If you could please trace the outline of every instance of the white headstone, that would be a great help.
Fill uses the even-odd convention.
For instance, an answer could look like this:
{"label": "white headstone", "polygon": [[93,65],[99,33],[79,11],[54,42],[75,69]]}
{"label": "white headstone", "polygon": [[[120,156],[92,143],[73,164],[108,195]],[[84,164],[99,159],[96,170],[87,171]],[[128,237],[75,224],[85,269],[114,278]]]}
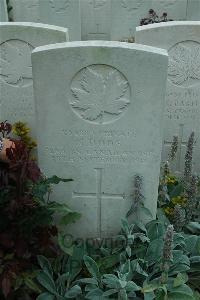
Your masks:
{"label": "white headstone", "polygon": [[119,230],[121,220],[126,214],[133,203],[134,181],[134,176],[139,174],[143,179],[143,191],[145,198],[145,206],[150,209],[154,218],[156,211],[162,136],[162,115],[164,103],[167,64],[168,58],[166,52],[155,48],[116,42],[75,42],[36,48],[32,55],[34,86],[36,101],[37,116],[38,132],[38,151],[39,165],[46,175],[56,174],[61,177],[75,179],[72,184],[62,186],[57,191],[54,199],[67,201],[72,208],[82,213],[82,218],[69,231],[80,237],[101,237],[111,235]]}
{"label": "white headstone", "polygon": [[69,32],[69,36],[70,40],[81,40],[81,25],[80,4],[80,0],[41,0],[43,1],[39,1],[39,8],[41,21],[44,23],[56,25],[61,26],[68,28]]}
{"label": "white headstone", "polygon": [[40,22],[39,11],[39,0],[10,0],[10,6],[12,6],[12,10],[11,10],[13,22]]}
{"label": "white headstone", "polygon": [[187,9],[187,20],[189,20],[200,21],[200,0],[188,0]]}
{"label": "white headstone", "polygon": [[0,95],[1,93],[0,102],[0,119],[9,121],[12,123],[16,121],[24,121],[28,123],[32,129],[35,136],[35,113],[33,96],[32,75],[31,52],[35,47],[52,43],[67,41],[68,39],[68,34],[67,29],[59,27],[33,23],[11,23],[0,23]]}
{"label": "white headstone", "polygon": [[111,14],[110,16],[111,8],[111,1],[109,0],[81,0],[81,22],[82,40],[110,40],[110,30],[111,20],[110,21]]}
{"label": "white headstone", "polygon": [[[183,22],[172,22],[161,24],[138,27],[136,33],[136,41],[139,43],[162,48],[167,50],[169,55],[168,81],[167,82],[166,101],[164,134],[163,159],[166,162],[173,136],[178,135],[180,142],[176,163],[175,170],[179,172],[183,170],[186,145],[188,138],[192,131],[194,131],[197,139],[196,148],[198,151],[200,144],[200,135],[199,131],[200,125],[200,70],[200,22],[192,22],[187,21]],[[200,157],[196,157],[194,161],[194,170],[200,170],[200,165],[199,161]]]}
{"label": "white headstone", "polygon": [[149,9],[154,9],[160,17],[163,13],[163,12],[167,12],[169,18],[175,20],[186,20],[187,0],[112,0],[111,19],[111,40],[122,40],[134,37],[135,33],[135,28],[140,25],[140,20],[148,15]]}
{"label": "white headstone", "polygon": [[0,22],[7,22],[8,20],[8,16],[7,7],[6,0],[0,0]]}

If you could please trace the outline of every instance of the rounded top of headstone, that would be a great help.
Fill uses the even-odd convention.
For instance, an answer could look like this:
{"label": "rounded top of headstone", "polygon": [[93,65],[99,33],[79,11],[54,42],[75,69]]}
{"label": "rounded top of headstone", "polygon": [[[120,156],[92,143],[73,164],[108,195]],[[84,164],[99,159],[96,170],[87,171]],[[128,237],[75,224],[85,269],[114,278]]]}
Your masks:
{"label": "rounded top of headstone", "polygon": [[148,30],[152,30],[153,29],[166,27],[185,26],[200,26],[200,21],[171,21],[169,22],[165,22],[157,23],[141,26],[136,27],[136,32]]}
{"label": "rounded top of headstone", "polygon": [[131,43],[112,41],[103,41],[100,40],[96,41],[82,41],[68,42],[56,44],[52,44],[39,47],[38,47],[31,53],[36,53],[46,51],[62,49],[69,48],[82,48],[86,47],[90,48],[94,47],[103,48],[117,48],[135,50],[137,51],[150,52],[153,54],[157,54],[161,55],[168,56],[167,52],[166,50],[140,44],[135,43]]}
{"label": "rounded top of headstone", "polygon": [[44,29],[57,31],[62,32],[67,34],[68,33],[68,29],[63,27],[52,25],[40,23],[28,22],[0,22],[0,27],[11,27],[15,28],[19,27],[30,28],[40,28]]}

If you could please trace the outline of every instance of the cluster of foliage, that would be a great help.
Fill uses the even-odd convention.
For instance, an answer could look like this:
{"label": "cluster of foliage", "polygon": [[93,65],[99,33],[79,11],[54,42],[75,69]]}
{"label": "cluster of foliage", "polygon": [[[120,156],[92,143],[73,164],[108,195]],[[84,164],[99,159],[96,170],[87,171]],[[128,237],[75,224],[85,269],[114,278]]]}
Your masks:
{"label": "cluster of foliage", "polygon": [[59,249],[53,238],[56,238],[58,231],[54,223],[54,214],[60,213],[60,222],[65,225],[70,221],[73,221],[80,216],[69,209],[67,205],[63,204],[59,204],[50,200],[51,185],[63,182],[71,181],[71,179],[62,179],[55,176],[48,178],[44,177],[31,154],[31,149],[36,145],[28,135],[29,129],[22,123],[15,124],[12,132],[12,126],[6,122],[0,122],[0,133],[2,137],[6,138],[15,133],[19,134],[14,139],[12,136],[13,145],[7,151],[7,156],[10,163],[0,162],[0,298],[4,297],[7,299],[16,299],[22,292],[22,299],[26,299],[23,293],[31,294],[34,290],[31,293],[30,287],[35,287],[35,292],[39,290],[34,285],[33,278],[36,276],[35,271],[37,268],[37,255],[42,254],[46,256],[54,256],[58,254]]}
{"label": "cluster of foliage", "polygon": [[89,299],[107,299],[164,300],[195,300],[200,299],[199,287],[200,273],[200,238],[196,235],[188,235],[184,233],[176,233],[167,220],[163,221],[163,215],[162,218],[152,221],[145,226],[139,222],[135,222],[130,225],[126,220],[122,220],[122,228],[120,234],[116,237],[110,240],[99,240],[91,244],[89,241],[75,241],[73,245],[73,251],[70,255],[68,254],[69,246],[65,245],[64,249],[66,253],[62,256],[55,259],[49,260],[42,256],[38,256],[38,260],[41,270],[37,276],[37,280],[39,287],[43,292],[38,296],[37,300],[46,300]]}
{"label": "cluster of foliage", "polygon": [[[198,178],[192,174],[192,161],[194,142],[194,132],[189,138],[185,158],[184,177],[171,175],[169,164],[175,160],[179,141],[175,136],[169,155],[169,162],[164,165],[160,185],[158,218],[144,225],[136,215],[135,221],[130,224],[126,219],[122,220],[122,229],[118,236],[108,239],[102,239],[90,241],[73,241],[68,237],[66,244],[63,237],[62,244],[63,256],[49,261],[44,256],[39,256],[38,260],[41,270],[37,277],[37,283],[42,291],[37,300],[49,299],[54,300],[81,299],[104,299],[167,300],[200,300],[199,284],[200,280],[200,226],[198,220],[198,207],[199,203],[198,192]],[[141,209],[148,213],[143,205],[142,184],[142,179],[136,175],[134,186],[134,203],[127,214],[127,218],[137,211]],[[167,212],[173,209],[173,215]]]}
{"label": "cluster of foliage", "polygon": [[174,226],[176,231],[180,231],[185,230],[189,226],[191,231],[191,226],[192,226],[200,231],[199,225],[200,211],[200,181],[198,176],[193,173],[193,154],[195,142],[195,137],[193,132],[189,137],[186,149],[185,158],[185,164],[183,174],[179,172],[176,176],[172,174],[171,167],[177,158],[177,151],[180,146],[179,141],[177,136],[174,136],[172,144],[168,158],[168,162],[164,164],[160,181],[159,196],[159,205],[164,211],[166,215]]}
{"label": "cluster of foliage", "polygon": [[140,26],[156,23],[165,22],[173,21],[172,19],[168,19],[167,13],[165,12],[159,17],[156,12],[152,9],[150,9],[147,17],[141,19],[140,22]]}
{"label": "cluster of foliage", "polygon": [[[197,177],[192,174],[192,158],[194,142],[193,132],[189,139],[186,154],[184,176],[172,176],[169,165],[175,160],[179,140],[175,136],[169,156],[169,162],[164,165],[159,190],[159,206],[157,219],[144,225],[140,219],[141,211],[150,214],[143,204],[142,179],[136,175],[134,186],[134,202],[127,215],[127,219],[123,219],[120,233],[112,238],[103,239],[75,240],[71,235],[67,235],[58,230],[53,219],[53,214],[61,214],[60,223],[65,226],[69,223],[75,221],[80,217],[78,213],[71,211],[68,206],[50,201],[51,185],[71,180],[56,177],[46,178],[41,173],[31,153],[35,145],[29,135],[29,131],[23,123],[18,123],[13,126],[4,121],[0,125],[1,136],[5,137],[11,134],[18,134],[13,140],[15,145],[6,151],[10,163],[1,163],[0,170],[0,299],[13,300],[39,300],[96,299],[173,300],[200,300],[200,294],[199,284],[200,278],[200,228],[198,220],[198,191],[199,181]],[[128,222],[132,217],[134,212],[134,222]]]}

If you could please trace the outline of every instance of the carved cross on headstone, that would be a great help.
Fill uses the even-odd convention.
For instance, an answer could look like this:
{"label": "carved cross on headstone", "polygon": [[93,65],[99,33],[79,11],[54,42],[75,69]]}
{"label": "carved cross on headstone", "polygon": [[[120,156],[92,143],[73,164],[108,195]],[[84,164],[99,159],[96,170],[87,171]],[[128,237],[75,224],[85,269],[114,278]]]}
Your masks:
{"label": "carved cross on headstone", "polygon": [[97,215],[98,213],[98,231],[99,237],[101,237],[102,227],[102,200],[108,198],[108,197],[113,199],[114,198],[118,198],[125,199],[126,195],[125,194],[107,193],[102,192],[102,183],[103,175],[102,173],[103,169],[101,168],[95,168],[96,176],[96,192],[94,193],[89,193],[73,192],[73,198],[80,197],[96,197],[98,204]]}
{"label": "carved cross on headstone", "polygon": [[91,35],[96,35],[100,36],[104,36],[107,34],[104,32],[100,32],[100,28],[99,30],[100,24],[97,23],[96,26],[96,31],[94,30],[95,31],[88,34]]}
{"label": "carved cross on headstone", "polygon": [[[181,172],[181,162],[182,152],[183,148],[185,148],[187,144],[187,140],[184,140],[184,133],[183,128],[184,130],[184,124],[179,124],[178,139],[178,147],[176,157],[175,171],[177,172]],[[172,145],[172,141],[169,141],[165,140],[164,143],[164,145],[168,145],[170,146]]]}

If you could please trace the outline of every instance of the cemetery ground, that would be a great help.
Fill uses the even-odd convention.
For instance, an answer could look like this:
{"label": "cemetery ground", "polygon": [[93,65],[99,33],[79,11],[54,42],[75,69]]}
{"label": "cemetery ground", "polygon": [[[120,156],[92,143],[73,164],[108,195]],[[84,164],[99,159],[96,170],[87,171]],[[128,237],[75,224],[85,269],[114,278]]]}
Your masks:
{"label": "cemetery ground", "polygon": [[[199,299],[200,262],[199,191],[200,184],[198,176],[194,176],[192,172],[192,163],[195,138],[193,132],[189,138],[186,151],[184,173],[178,176],[172,173],[170,168],[176,157],[179,141],[175,136],[168,156],[168,162],[162,165],[159,189],[158,208],[156,219],[145,224],[137,216],[141,210],[146,214],[151,214],[149,210],[144,207],[142,189],[142,180],[141,176],[136,176],[133,184],[134,190],[132,206],[125,217],[121,220],[121,230],[118,235],[109,238],[95,239],[75,239],[70,232],[66,233],[66,228],[70,223],[78,221],[82,217],[78,212],[71,210],[67,204],[60,204],[54,201],[52,193],[55,185],[62,183],[67,185],[73,179],[65,179],[54,176],[47,178],[41,173],[34,156],[37,145],[30,135],[30,130],[23,122],[18,122],[12,125],[5,121],[0,124],[1,137],[8,138],[12,135],[13,145],[6,150],[7,162],[1,162],[0,171],[0,268],[1,299],[35,299],[40,300],[57,299],[160,299],[188,299]],[[134,212],[135,217],[133,222],[128,221]]]}

